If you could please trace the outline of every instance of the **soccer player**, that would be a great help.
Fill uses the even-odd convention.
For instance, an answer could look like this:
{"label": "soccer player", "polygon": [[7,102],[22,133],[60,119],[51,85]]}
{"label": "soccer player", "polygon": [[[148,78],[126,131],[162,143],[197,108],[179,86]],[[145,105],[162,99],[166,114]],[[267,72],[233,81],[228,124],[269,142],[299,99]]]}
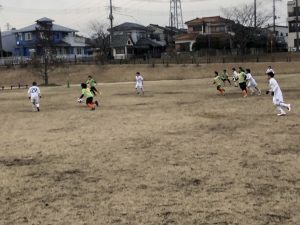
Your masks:
{"label": "soccer player", "polygon": [[269,74],[267,73],[272,72],[274,75],[275,77],[275,71],[271,68],[273,67],[269,66],[268,67],[265,73],[265,74]]}
{"label": "soccer player", "polygon": [[253,77],[251,73],[251,70],[250,69],[246,69],[246,75],[247,87],[249,91],[250,89],[250,95],[254,94],[253,93],[257,92],[258,95],[261,95],[261,90],[258,88],[257,83]]}
{"label": "soccer player", "polygon": [[228,73],[227,73],[226,69],[224,69],[222,74],[221,75],[222,80],[223,80],[225,86],[225,81],[229,81],[228,82],[231,86],[231,82],[228,77]]}
{"label": "soccer player", "polygon": [[239,85],[241,90],[242,90],[243,96],[244,98],[247,97],[248,94],[246,80],[246,75],[244,69],[241,67],[239,67],[238,80]]}
{"label": "soccer player", "polygon": [[40,104],[39,104],[41,96],[40,88],[38,87],[36,82],[35,81],[31,84],[33,85],[28,89],[28,97],[31,101],[32,105],[32,108],[34,112],[40,111]]}
{"label": "soccer player", "polygon": [[97,96],[95,95],[100,94],[98,90],[97,90],[95,86],[96,86],[96,82],[92,77],[90,74],[88,77],[88,80],[86,82],[87,85],[89,85],[90,89],[94,96]]}
{"label": "soccer player", "polygon": [[238,79],[238,73],[235,68],[232,68],[233,73],[232,78],[232,79],[234,83],[235,87],[238,87],[238,81],[237,83]]}
{"label": "soccer player", "polygon": [[90,108],[91,110],[95,110],[95,104],[98,107],[99,106],[98,101],[93,102],[93,95],[90,89],[91,88],[88,88],[86,83],[82,83],[81,85],[82,91],[82,93],[78,100],[78,102],[81,102],[83,97],[86,97],[86,103],[89,109]]}
{"label": "soccer player", "polygon": [[277,82],[274,77],[275,76],[273,72],[268,72],[267,76],[268,76],[270,90],[266,91],[266,94],[271,94],[273,97],[273,103],[276,107],[278,111],[278,116],[282,116],[286,115],[286,112],[282,109],[285,108],[289,111],[291,111],[291,104],[288,104],[284,103],[283,98],[282,92]]}
{"label": "soccer player", "polygon": [[221,94],[222,95],[224,96],[225,94],[225,89],[223,88],[224,84],[224,82],[222,78],[218,73],[219,72],[215,71],[215,76],[213,82],[213,84],[215,84],[217,88],[217,89]]}
{"label": "soccer player", "polygon": [[136,91],[137,94],[141,94],[144,95],[144,93],[143,80],[144,80],[141,74],[139,73],[141,72],[137,72],[136,75],[136,83],[135,87]]}

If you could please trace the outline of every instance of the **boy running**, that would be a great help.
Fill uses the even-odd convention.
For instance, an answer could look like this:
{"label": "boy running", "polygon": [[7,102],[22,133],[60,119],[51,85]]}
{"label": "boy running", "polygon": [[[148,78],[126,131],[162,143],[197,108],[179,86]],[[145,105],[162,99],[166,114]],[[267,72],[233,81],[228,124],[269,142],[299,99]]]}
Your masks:
{"label": "boy running", "polygon": [[143,78],[141,74],[139,73],[141,72],[137,72],[136,75],[136,83],[135,87],[136,91],[137,94],[141,94],[144,95],[143,80]]}
{"label": "boy running", "polygon": [[276,107],[278,111],[278,116],[282,116],[286,115],[286,112],[282,109],[285,108],[289,111],[291,111],[291,105],[289,104],[284,103],[283,98],[282,92],[277,82],[274,78],[274,73],[272,72],[268,72],[267,77],[268,75],[269,85],[270,89],[265,93],[267,94],[271,94],[273,97],[273,103]]}
{"label": "boy running", "polygon": [[268,67],[265,73],[265,74],[269,74],[267,73],[272,72],[274,75],[275,77],[275,71],[271,68],[273,67],[269,66]]}
{"label": "boy running", "polygon": [[83,97],[86,97],[86,103],[89,109],[90,108],[91,110],[95,110],[95,104],[98,107],[99,106],[98,101],[93,102],[93,95],[90,89],[91,88],[88,88],[86,83],[82,83],[81,85],[82,91],[82,93],[78,100],[78,102],[81,102]]}
{"label": "boy running", "polygon": [[241,90],[242,90],[243,96],[244,98],[247,97],[248,94],[246,80],[246,75],[244,69],[241,67],[239,67],[238,80],[239,85]]}
{"label": "boy running", "polygon": [[257,83],[251,74],[251,70],[250,69],[246,69],[246,78],[248,91],[249,90],[251,91],[250,94],[251,95],[256,92],[259,94],[257,95],[261,95],[261,90],[257,87]]}
{"label": "boy running", "polygon": [[224,96],[225,94],[225,89],[223,88],[224,84],[224,82],[222,78],[218,73],[219,72],[215,71],[215,76],[213,82],[213,84],[215,84],[217,88],[217,89],[221,94],[222,95]]}
{"label": "boy running", "polygon": [[238,79],[238,73],[235,68],[232,68],[233,73],[232,78],[232,79],[234,83],[235,87],[238,87],[238,81],[237,83]]}
{"label": "boy running", "polygon": [[87,85],[89,85],[90,89],[94,96],[97,96],[95,95],[100,94],[98,90],[97,90],[95,86],[96,86],[96,82],[92,77],[90,74],[88,77],[88,80],[86,82]]}
{"label": "boy running", "polygon": [[225,81],[229,81],[228,82],[231,86],[231,82],[228,77],[228,73],[227,73],[226,69],[224,69],[222,74],[221,75],[222,80],[223,80],[225,86]]}
{"label": "boy running", "polygon": [[33,82],[31,87],[29,88],[28,93],[28,97],[31,101],[32,105],[32,108],[34,112],[40,111],[40,106],[39,104],[41,96],[42,98],[41,93],[39,87],[38,87],[36,82]]}

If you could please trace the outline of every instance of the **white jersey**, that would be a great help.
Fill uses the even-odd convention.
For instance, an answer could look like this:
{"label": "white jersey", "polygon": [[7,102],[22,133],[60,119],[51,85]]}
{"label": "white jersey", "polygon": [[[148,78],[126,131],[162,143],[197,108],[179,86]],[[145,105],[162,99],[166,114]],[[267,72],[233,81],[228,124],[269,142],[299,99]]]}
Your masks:
{"label": "white jersey", "polygon": [[257,85],[256,81],[255,80],[252,76],[251,73],[247,73],[246,75],[247,85],[249,87],[256,87]]}
{"label": "white jersey", "polygon": [[41,94],[39,87],[35,86],[33,86],[29,88],[28,93],[28,97],[31,97],[32,99],[35,98],[39,98]]}
{"label": "white jersey", "polygon": [[233,80],[236,81],[238,80],[238,73],[239,72],[235,71],[233,73]]}
{"label": "white jersey", "polygon": [[270,87],[269,91],[272,92],[274,92],[273,100],[273,104],[276,105],[278,105],[283,102],[283,97],[282,92],[277,82],[274,78],[270,78],[269,83],[269,87]]}
{"label": "white jersey", "polygon": [[270,72],[272,72],[275,76],[275,72],[272,68],[268,68],[266,71],[266,75],[267,74]]}
{"label": "white jersey", "polygon": [[140,74],[140,76],[136,76],[136,88],[142,88],[143,86],[143,78]]}

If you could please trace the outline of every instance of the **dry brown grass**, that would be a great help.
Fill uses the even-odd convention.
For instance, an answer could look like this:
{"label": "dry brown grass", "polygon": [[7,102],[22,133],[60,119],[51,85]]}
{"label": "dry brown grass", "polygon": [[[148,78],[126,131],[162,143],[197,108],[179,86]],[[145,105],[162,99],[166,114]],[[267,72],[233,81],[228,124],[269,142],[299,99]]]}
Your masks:
{"label": "dry brown grass", "polygon": [[[273,65],[273,67],[278,74],[295,74],[300,73],[300,62],[291,62],[287,63],[283,62],[278,62],[276,63],[249,63],[235,64],[231,63],[223,64],[204,64],[194,65],[190,64],[184,65],[170,64],[169,66],[162,64],[153,66],[151,65],[143,65],[139,64],[133,65],[72,65],[58,68],[49,74],[50,79],[50,83],[60,84],[65,85],[68,80],[73,84],[77,84],[86,80],[88,75],[92,74],[97,81],[103,83],[111,82],[115,82],[134,81],[136,72],[138,71],[142,73],[146,80],[150,81],[159,80],[172,80],[195,79],[212,77],[215,70],[221,71],[226,68],[231,75],[231,68],[241,66],[245,68],[251,68],[254,76],[260,76],[264,74],[268,65]],[[35,79],[39,83],[44,83],[39,76],[35,75],[31,69],[2,69],[0,72],[0,85],[6,85],[16,84],[20,82],[24,84],[31,84]]]}
{"label": "dry brown grass", "polygon": [[[269,96],[253,96],[243,99],[239,90],[233,87],[227,88],[227,96],[223,97],[217,95],[210,79],[177,81],[145,82],[146,93],[144,97],[135,95],[133,84],[104,84],[99,86],[103,94],[100,108],[93,112],[87,110],[84,104],[77,104],[76,100],[80,91],[79,87],[62,87],[42,88],[43,96],[40,113],[33,113],[27,99],[25,90],[17,90],[0,92],[1,107],[0,160],[0,224],[11,225],[29,224],[76,225],[122,224],[139,225],[143,224],[162,225],[172,224],[179,225],[195,224],[200,225],[298,225],[300,220],[300,166],[299,161],[300,101],[299,78],[295,75],[277,76],[286,98],[293,106],[293,111],[286,117],[277,117]],[[265,77],[259,77],[258,81],[262,89],[266,87]]]}

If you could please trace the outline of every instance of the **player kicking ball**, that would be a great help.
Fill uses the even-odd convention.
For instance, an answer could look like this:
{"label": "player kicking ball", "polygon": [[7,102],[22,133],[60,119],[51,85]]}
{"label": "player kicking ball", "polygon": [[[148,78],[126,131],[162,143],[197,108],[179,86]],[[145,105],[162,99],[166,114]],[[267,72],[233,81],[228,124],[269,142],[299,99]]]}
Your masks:
{"label": "player kicking ball", "polygon": [[278,111],[278,116],[282,116],[286,115],[286,112],[282,109],[285,108],[289,111],[291,111],[291,104],[288,104],[284,103],[282,92],[277,82],[274,77],[274,73],[272,72],[268,72],[267,74],[269,82],[269,85],[270,89],[265,93],[267,94],[271,94],[273,97],[273,103],[276,107]]}
{"label": "player kicking ball", "polygon": [[82,83],[81,86],[82,90],[82,94],[81,95],[78,99],[79,104],[81,101],[82,103],[82,98],[85,97],[86,97],[86,105],[87,105],[89,109],[94,110],[95,110],[95,106],[99,107],[98,101],[93,102],[93,95],[90,89],[91,88],[88,88],[86,83]]}

